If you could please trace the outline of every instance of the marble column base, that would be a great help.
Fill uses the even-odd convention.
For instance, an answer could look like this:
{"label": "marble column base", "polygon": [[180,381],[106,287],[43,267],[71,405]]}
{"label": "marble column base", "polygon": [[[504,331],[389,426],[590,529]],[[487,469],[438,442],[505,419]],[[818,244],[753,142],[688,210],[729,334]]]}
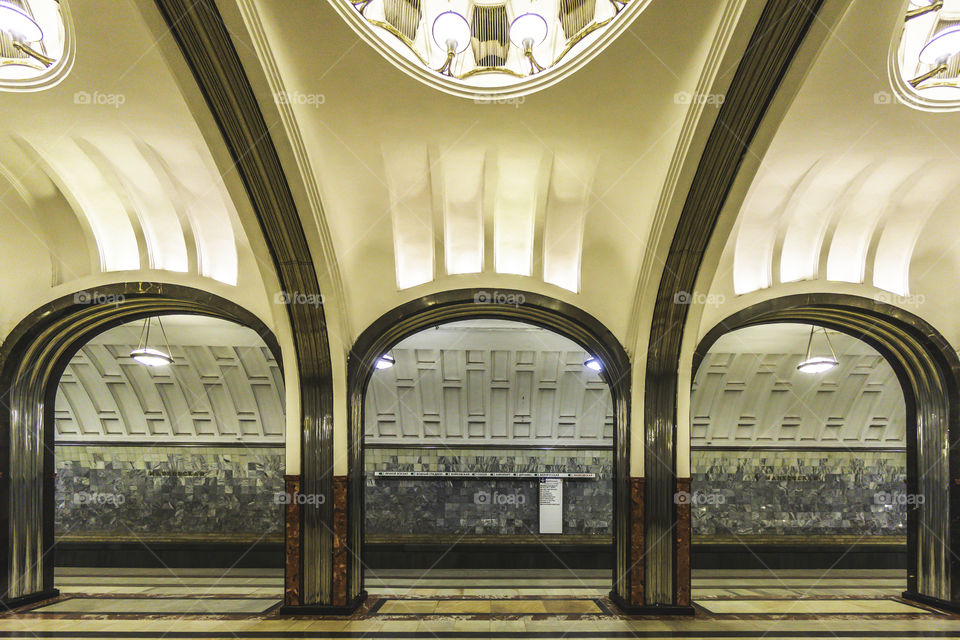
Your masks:
{"label": "marble column base", "polygon": [[612,602],[622,613],[633,616],[649,616],[653,617],[662,616],[694,616],[696,612],[694,607],[691,605],[682,606],[678,605],[635,605],[624,601],[612,591],[609,595]]}
{"label": "marble column base", "polygon": [[363,591],[357,597],[343,605],[285,605],[280,607],[277,611],[282,615],[309,615],[322,616],[326,615],[335,616],[340,616],[349,615],[353,613],[365,603],[367,599],[367,592]]}
{"label": "marble column base", "polygon": [[960,613],[960,603],[947,601],[907,591],[906,591],[901,594],[903,599],[954,613]]}
{"label": "marble column base", "polygon": [[29,595],[11,599],[4,599],[0,600],[0,605],[6,610],[13,609],[49,599],[58,597],[61,592],[57,589],[49,589]]}

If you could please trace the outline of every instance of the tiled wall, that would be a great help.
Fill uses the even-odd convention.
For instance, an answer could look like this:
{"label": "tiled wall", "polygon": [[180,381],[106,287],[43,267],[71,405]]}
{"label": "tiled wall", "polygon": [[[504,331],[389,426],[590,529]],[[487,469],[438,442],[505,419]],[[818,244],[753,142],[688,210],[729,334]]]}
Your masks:
{"label": "tiled wall", "polygon": [[456,535],[535,535],[539,532],[538,485],[537,480],[406,479],[374,478],[373,471],[585,472],[598,474],[597,480],[564,480],[564,535],[612,535],[612,451],[509,449],[391,449],[367,448],[366,453],[366,488],[365,533],[369,536],[384,537],[415,534]]}
{"label": "tiled wall", "polygon": [[906,535],[906,505],[886,502],[884,496],[905,494],[906,453],[893,451],[878,452],[864,451],[711,451],[699,450],[692,453],[693,523],[694,533],[701,536],[788,535],[809,535],[813,543],[816,535]]}
{"label": "tiled wall", "polygon": [[281,506],[275,503],[275,494],[283,491],[284,452],[282,448],[56,446],[56,493],[55,528],[57,536],[163,536],[232,535],[256,538],[281,536]]}

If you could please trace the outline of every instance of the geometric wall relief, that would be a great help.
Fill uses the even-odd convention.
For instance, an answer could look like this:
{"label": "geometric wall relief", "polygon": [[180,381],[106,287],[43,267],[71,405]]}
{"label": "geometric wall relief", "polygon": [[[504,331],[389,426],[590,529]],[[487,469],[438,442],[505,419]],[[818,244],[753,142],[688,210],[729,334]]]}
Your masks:
{"label": "geometric wall relief", "polygon": [[[795,366],[803,360],[809,328],[801,325],[780,325],[782,349],[778,354],[770,343],[750,354],[751,339],[744,332],[769,327],[757,327],[739,332],[740,340],[716,344],[705,357],[693,384],[691,400],[691,436],[693,445],[734,446],[821,446],[901,448],[905,446],[905,407],[901,388],[894,372],[884,358],[863,343],[834,332],[829,333],[840,365],[825,373],[816,375],[799,372]],[[799,327],[799,335],[788,335],[789,327]]]}
{"label": "geometric wall relief", "polygon": [[439,444],[450,446],[481,444],[595,446],[611,446],[613,435],[613,414],[609,389],[598,373],[583,366],[589,355],[575,343],[548,331],[508,322],[474,321],[430,329],[405,340],[391,350],[396,366],[374,372],[366,396],[365,438],[368,443],[408,445]]}
{"label": "geometric wall relief", "polygon": [[[284,386],[280,368],[269,349],[254,331],[228,323],[205,318],[180,320],[175,316],[163,319],[174,364],[161,367],[147,367],[129,358],[130,351],[135,348],[142,322],[111,329],[88,343],[71,359],[60,382],[55,405],[56,436],[59,441],[220,443],[227,442],[284,443]],[[155,320],[150,337],[159,334]]]}

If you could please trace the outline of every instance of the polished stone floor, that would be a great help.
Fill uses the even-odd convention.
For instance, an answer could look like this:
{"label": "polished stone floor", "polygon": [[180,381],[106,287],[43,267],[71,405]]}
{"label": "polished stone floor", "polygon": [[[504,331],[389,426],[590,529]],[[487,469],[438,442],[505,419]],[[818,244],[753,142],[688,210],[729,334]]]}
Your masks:
{"label": "polished stone floor", "polygon": [[693,592],[698,614],[693,618],[633,618],[619,614],[607,597],[610,577],[607,571],[380,571],[367,574],[369,598],[363,610],[349,617],[322,618],[282,616],[277,609],[282,593],[282,574],[273,570],[59,569],[56,578],[61,597],[0,615],[0,638],[539,638],[960,638],[960,617],[901,601],[904,574],[894,571],[785,571],[695,572]]}

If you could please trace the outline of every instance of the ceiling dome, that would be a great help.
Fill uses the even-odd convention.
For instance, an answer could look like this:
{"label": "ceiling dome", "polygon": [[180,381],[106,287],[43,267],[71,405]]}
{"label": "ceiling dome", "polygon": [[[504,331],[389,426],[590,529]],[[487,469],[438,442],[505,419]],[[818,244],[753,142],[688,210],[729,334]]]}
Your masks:
{"label": "ceiling dome", "polygon": [[650,0],[329,0],[358,34],[401,69],[436,88],[455,95],[490,100],[521,96],[553,84],[577,69],[605,47],[649,4]]}

